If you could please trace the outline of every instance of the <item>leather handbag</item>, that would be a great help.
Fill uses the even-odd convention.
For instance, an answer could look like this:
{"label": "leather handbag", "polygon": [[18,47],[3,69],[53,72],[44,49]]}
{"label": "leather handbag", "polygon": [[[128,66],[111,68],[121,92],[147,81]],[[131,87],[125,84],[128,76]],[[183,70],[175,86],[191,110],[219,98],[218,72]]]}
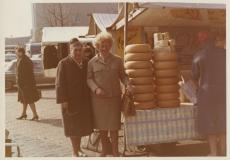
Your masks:
{"label": "leather handbag", "polygon": [[134,104],[133,97],[132,93],[128,91],[128,90],[126,87],[125,92],[122,97],[122,107],[121,109],[125,117],[126,116],[134,116],[136,112]]}
{"label": "leather handbag", "polygon": [[[83,146],[83,148],[96,152],[99,152],[99,154],[102,150],[101,141],[101,137],[99,131],[95,130],[97,131],[95,131],[89,135],[88,139],[87,144],[86,146]],[[108,137],[107,141],[107,145],[106,150],[107,148],[108,153],[112,153],[112,145]]]}

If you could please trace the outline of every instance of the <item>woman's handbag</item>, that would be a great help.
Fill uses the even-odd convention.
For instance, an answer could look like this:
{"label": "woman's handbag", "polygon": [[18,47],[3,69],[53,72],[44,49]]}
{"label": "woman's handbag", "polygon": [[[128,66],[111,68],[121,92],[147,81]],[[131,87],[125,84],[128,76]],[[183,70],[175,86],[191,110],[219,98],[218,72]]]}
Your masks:
{"label": "woman's handbag", "polygon": [[93,150],[91,151],[98,152],[99,150],[99,143],[101,138],[100,135],[99,131],[93,131],[95,132],[91,133],[91,136],[90,134],[88,140],[87,144],[86,149]]}
{"label": "woman's handbag", "polygon": [[[101,137],[99,131],[93,131],[95,132],[91,133],[91,135],[89,135],[88,141],[86,146],[82,147],[84,148],[95,152],[99,152],[99,154],[102,150],[101,141]],[[107,141],[107,145],[106,150],[107,148],[108,153],[112,153],[112,145],[108,137]]]}
{"label": "woman's handbag", "polygon": [[134,104],[132,92],[131,94],[128,90],[129,89],[125,89],[125,92],[122,97],[122,111],[125,117],[126,116],[134,116],[136,112]]}

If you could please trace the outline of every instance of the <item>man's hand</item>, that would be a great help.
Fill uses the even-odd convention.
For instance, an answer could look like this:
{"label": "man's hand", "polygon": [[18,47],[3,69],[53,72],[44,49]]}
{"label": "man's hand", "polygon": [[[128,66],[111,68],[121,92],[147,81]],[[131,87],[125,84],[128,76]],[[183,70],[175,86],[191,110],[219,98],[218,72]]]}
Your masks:
{"label": "man's hand", "polygon": [[99,96],[104,96],[105,94],[105,93],[102,89],[98,88],[95,90],[95,94]]}
{"label": "man's hand", "polygon": [[68,104],[69,103],[65,102],[61,104],[62,109],[68,109]]}

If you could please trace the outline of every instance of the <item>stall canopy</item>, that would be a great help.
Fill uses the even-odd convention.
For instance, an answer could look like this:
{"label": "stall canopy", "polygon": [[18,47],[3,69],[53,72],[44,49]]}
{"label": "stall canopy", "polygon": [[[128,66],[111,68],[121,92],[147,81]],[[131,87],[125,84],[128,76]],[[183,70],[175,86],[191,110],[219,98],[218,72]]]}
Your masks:
{"label": "stall canopy", "polygon": [[212,9],[224,9],[226,8],[226,4],[224,3],[219,2],[217,3],[212,3],[208,1],[209,2],[195,3],[189,3],[183,2],[185,3],[181,3],[163,2],[165,3],[159,2],[152,3],[146,2],[142,3],[138,3],[139,7],[150,8],[161,7],[178,8],[195,8]]}
{"label": "stall canopy", "polygon": [[95,35],[100,32],[102,31],[106,31],[106,28],[112,24],[116,19],[118,15],[119,14],[114,14],[98,13],[93,13],[90,18],[90,23],[88,33],[88,35]]}
{"label": "stall canopy", "polygon": [[[154,27],[163,26],[206,26],[221,27],[225,27],[226,21],[226,3],[220,3],[216,4],[212,3],[161,3],[153,2],[151,3],[138,3],[137,7],[133,11],[129,13],[128,19],[129,25],[142,26]],[[111,26],[107,27],[107,29],[118,29],[124,26],[125,21],[123,17],[116,20]],[[119,17],[121,17],[123,13],[121,12]]]}
{"label": "stall canopy", "polygon": [[70,39],[75,37],[78,38],[79,38],[79,40],[83,42],[86,41],[90,41],[94,39],[91,37],[87,37],[86,35],[88,31],[88,27],[86,26],[82,26],[80,27],[44,27],[43,30],[42,40],[42,44],[49,44],[54,43],[52,44],[59,43],[64,43],[69,42]]}

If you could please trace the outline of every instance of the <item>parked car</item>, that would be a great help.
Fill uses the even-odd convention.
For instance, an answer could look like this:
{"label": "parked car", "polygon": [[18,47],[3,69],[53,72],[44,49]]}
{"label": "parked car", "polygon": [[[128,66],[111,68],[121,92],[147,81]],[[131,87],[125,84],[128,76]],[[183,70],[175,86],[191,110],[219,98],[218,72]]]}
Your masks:
{"label": "parked car", "polygon": [[6,53],[5,56],[5,62],[8,63],[13,60],[17,58],[16,54],[12,52],[8,53]]}
{"label": "parked car", "polygon": [[[55,78],[53,77],[45,77],[44,75],[44,71],[42,63],[42,60],[39,58],[32,58],[31,61],[32,59],[34,69],[34,73],[37,86],[38,85],[45,84],[49,84],[54,85],[55,81]],[[16,59],[14,60],[13,60],[6,66],[5,71],[5,87],[6,89],[10,89],[13,88],[16,83],[16,65],[17,59]]]}
{"label": "parked car", "polygon": [[9,62],[17,58],[16,55],[17,54],[12,53],[9,53],[5,54],[5,62]]}
{"label": "parked car", "polygon": [[42,54],[34,54],[36,55],[32,55],[32,58],[42,58]]}

